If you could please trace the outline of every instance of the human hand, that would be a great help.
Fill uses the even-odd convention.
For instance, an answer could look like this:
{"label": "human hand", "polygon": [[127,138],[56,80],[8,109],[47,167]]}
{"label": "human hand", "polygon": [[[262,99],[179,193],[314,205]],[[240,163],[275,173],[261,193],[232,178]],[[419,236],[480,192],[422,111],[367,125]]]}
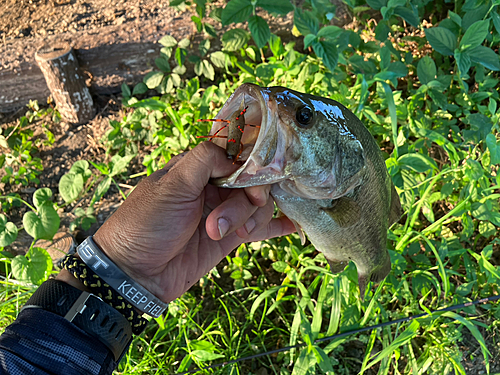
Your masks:
{"label": "human hand", "polygon": [[224,189],[208,184],[209,179],[227,176],[238,168],[227,158],[223,149],[205,141],[183,156],[179,156],[170,161],[166,167],[143,180],[120,207],[94,235],[94,241],[121,269],[162,300],[169,302],[180,296],[241,243],[257,241],[289,234],[295,231],[294,225],[287,217],[273,218],[274,204],[269,195],[269,186],[265,186],[242,189]]}

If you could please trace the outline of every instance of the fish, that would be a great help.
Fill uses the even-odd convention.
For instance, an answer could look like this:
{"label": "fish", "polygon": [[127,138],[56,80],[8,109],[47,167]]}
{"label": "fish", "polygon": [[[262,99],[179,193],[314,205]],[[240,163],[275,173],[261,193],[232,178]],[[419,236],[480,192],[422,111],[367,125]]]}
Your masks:
{"label": "fish", "polygon": [[[381,282],[391,271],[391,262],[387,247],[387,231],[389,226],[398,221],[402,213],[399,197],[386,168],[381,152],[375,140],[363,123],[343,105],[333,100],[299,92],[283,87],[262,87],[248,82],[236,89],[217,114],[216,119],[228,118],[239,110],[243,101],[248,108],[245,113],[245,124],[254,126],[246,127],[241,139],[241,148],[238,160],[242,165],[229,176],[212,180],[213,184],[226,188],[241,188],[271,184],[270,193],[282,215],[286,215],[294,224],[304,245],[307,237],[316,249],[323,253],[333,273],[340,273],[352,260],[357,268],[359,290],[363,298],[368,281]],[[226,135],[220,122],[214,122],[210,134]],[[225,148],[227,143],[223,138],[212,139],[219,146]]]}

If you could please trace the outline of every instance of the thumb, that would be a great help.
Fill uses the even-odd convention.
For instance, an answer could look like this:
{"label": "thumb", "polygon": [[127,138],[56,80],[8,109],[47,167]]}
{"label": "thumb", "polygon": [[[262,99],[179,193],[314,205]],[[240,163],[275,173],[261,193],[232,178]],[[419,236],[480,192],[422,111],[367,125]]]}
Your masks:
{"label": "thumb", "polygon": [[225,177],[237,170],[239,166],[234,164],[227,157],[224,149],[210,142],[206,141],[199,144],[192,150],[187,153],[170,168],[168,174],[163,176],[160,180],[165,180],[165,188],[169,190],[173,189],[180,195],[184,193],[200,195],[211,178]]}

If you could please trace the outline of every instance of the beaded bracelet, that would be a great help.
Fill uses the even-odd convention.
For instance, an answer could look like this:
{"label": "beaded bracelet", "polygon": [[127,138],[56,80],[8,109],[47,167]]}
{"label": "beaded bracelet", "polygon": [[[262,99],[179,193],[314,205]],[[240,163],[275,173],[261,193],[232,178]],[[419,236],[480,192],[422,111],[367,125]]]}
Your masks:
{"label": "beaded bracelet", "polygon": [[120,312],[130,323],[132,327],[132,331],[136,336],[143,332],[148,322],[137,310],[95,273],[81,260],[73,255],[69,254],[62,260],[61,267],[65,269],[81,282],[96,295],[100,297],[105,302]]}

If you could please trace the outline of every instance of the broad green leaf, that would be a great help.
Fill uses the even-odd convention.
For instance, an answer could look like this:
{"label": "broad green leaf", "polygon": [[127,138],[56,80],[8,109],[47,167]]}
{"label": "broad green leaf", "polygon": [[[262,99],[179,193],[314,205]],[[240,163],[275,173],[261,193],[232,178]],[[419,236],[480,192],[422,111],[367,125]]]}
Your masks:
{"label": "broad green leaf", "polygon": [[436,78],[437,70],[436,65],[433,59],[428,56],[424,56],[419,62],[417,68],[417,74],[419,79],[422,84],[427,84],[432,81]]}
{"label": "broad green leaf", "polygon": [[488,9],[491,7],[488,5],[488,1],[480,1],[470,0],[466,3],[475,3],[476,7],[465,12],[462,18],[462,30],[466,30],[478,21],[483,20],[488,12]]}
{"label": "broad green leaf", "polygon": [[[285,50],[283,49],[282,44],[281,38],[273,34],[270,34],[269,42],[269,47],[274,56],[279,58],[280,57],[284,54]],[[252,58],[255,62],[255,54],[251,54]],[[254,52],[253,49],[252,52]]]}
{"label": "broad green leaf", "polygon": [[237,51],[245,45],[249,38],[248,34],[245,30],[239,29],[231,29],[224,33],[222,40],[224,50],[232,52]]}
{"label": "broad green leaf", "polygon": [[162,71],[166,73],[169,73],[171,70],[170,64],[169,64],[168,60],[162,57],[160,57],[155,59],[155,63],[158,68]]}
{"label": "broad green leaf", "polygon": [[253,10],[253,6],[250,0],[230,0],[226,5],[221,14],[222,25],[228,25],[232,23],[238,23],[245,22],[251,14]]}
{"label": "broad green leaf", "polygon": [[314,353],[310,352],[309,353],[307,348],[302,348],[298,358],[297,359],[292,372],[292,375],[304,375],[308,374],[311,369],[311,358],[309,357],[314,357]]}
{"label": "broad green leaf", "polygon": [[150,110],[155,110],[164,111],[171,106],[168,105],[168,104],[160,100],[151,98],[149,99],[144,99],[137,102],[131,105],[131,107],[138,108],[144,108]]}
{"label": "broad green leaf", "polygon": [[225,66],[226,59],[226,55],[224,52],[220,51],[213,52],[215,53],[210,54],[210,59],[213,64],[217,67],[220,68],[224,68]]}
{"label": "broad green leaf", "polygon": [[187,55],[187,50],[183,48],[178,47],[175,52],[175,56],[174,56],[177,63],[180,66],[184,65],[185,60]]}
{"label": "broad green leaf", "polygon": [[469,55],[468,52],[461,52],[457,49],[458,50],[455,50],[454,56],[457,62],[458,67],[461,74],[463,76],[467,75],[469,70],[471,66],[471,60]]}
{"label": "broad green leaf", "polygon": [[215,345],[205,340],[194,340],[189,343],[190,347],[194,350],[205,350],[211,352],[215,351],[216,349]]}
{"label": "broad green leaf", "polygon": [[256,6],[261,7],[267,11],[271,13],[277,13],[283,15],[287,14],[295,9],[290,1],[291,0],[257,0],[257,2]]}
{"label": "broad green leaf", "polygon": [[183,38],[178,44],[179,47],[183,49],[187,49],[190,45],[191,44],[191,40],[188,38]]}
{"label": "broad green leaf", "polygon": [[271,34],[267,23],[262,17],[258,16],[251,16],[248,21],[248,26],[251,33],[256,44],[259,49],[263,48],[269,40]]}
{"label": "broad green leaf", "polygon": [[133,90],[132,95],[138,95],[146,93],[148,91],[148,87],[142,81],[135,86]]}
{"label": "broad green leaf", "polygon": [[494,99],[490,97],[488,107],[489,112],[490,110],[490,114],[494,115],[496,113],[497,105],[497,101]]}
{"label": "broad green leaf", "polygon": [[455,35],[449,30],[443,27],[433,27],[425,30],[426,37],[433,49],[443,55],[453,55],[456,48],[457,42]]}
{"label": "broad green leaf", "polygon": [[89,163],[85,160],[79,160],[74,163],[70,169],[70,173],[81,174],[85,177],[83,178],[90,176],[91,172],[89,169]]}
{"label": "broad green leaf", "polygon": [[469,142],[472,141],[478,143],[481,141],[486,139],[486,137],[491,131],[493,124],[490,118],[486,116],[481,113],[472,113],[466,117],[466,123],[470,123],[470,129],[464,129],[463,131],[464,139]]}
{"label": "broad green leaf", "polygon": [[462,38],[460,42],[459,49],[463,51],[470,48],[474,48],[482,44],[484,40],[489,32],[489,28],[490,20],[477,21],[469,27]]}
{"label": "broad green leaf", "polygon": [[408,69],[405,64],[400,61],[397,61],[390,63],[387,69],[387,71],[394,73],[396,77],[400,78],[405,77],[408,73]]}
{"label": "broad green leaf", "polygon": [[202,63],[202,68],[203,74],[206,78],[211,80],[213,81],[215,77],[215,71],[212,64],[207,60],[203,60]]}
{"label": "broad green leaf", "polygon": [[461,26],[462,22],[462,20],[460,16],[452,11],[450,11],[449,9],[448,14],[451,20],[457,24],[459,26]]}
{"label": "broad green leaf", "polygon": [[150,72],[144,77],[143,82],[149,89],[153,89],[159,86],[164,76],[164,73],[160,72]]}
{"label": "broad green leaf", "polygon": [[[387,21],[383,20],[380,20],[375,30],[375,37],[378,41],[382,42],[386,40],[388,36],[391,31],[390,27],[388,25]],[[388,48],[386,47],[382,47],[386,49]]]}
{"label": "broad green leaf", "polygon": [[318,37],[313,34],[307,34],[304,38],[304,48],[307,48],[313,44],[318,42],[317,38]]}
{"label": "broad green leaf", "polygon": [[285,272],[285,270],[289,267],[287,262],[282,261],[272,262],[272,266],[274,270],[281,273]]}
{"label": "broad green leaf", "polygon": [[[128,98],[132,96],[131,90],[130,89],[128,85],[124,82],[123,82],[121,86],[122,95],[123,97]],[[1,168],[1,164],[0,166]]]}
{"label": "broad green leaf", "polygon": [[[169,78],[171,78],[174,85],[174,86],[179,87],[181,84],[181,79],[179,75],[175,73],[172,73]],[[163,108],[165,108],[165,110],[170,107],[167,105]],[[161,103],[163,102],[159,101],[157,101]]]}
{"label": "broad green leaf", "polygon": [[345,31],[341,28],[336,26],[330,25],[331,26],[326,26],[321,28],[317,34],[317,37],[320,38],[322,37],[332,39],[336,39]]}
{"label": "broad green leaf", "polygon": [[202,361],[201,362],[214,360],[220,358],[224,358],[224,355],[211,352],[204,350],[195,350],[191,352],[191,355],[195,357],[198,361]]}
{"label": "broad green leaf", "polygon": [[475,181],[482,177],[484,175],[484,171],[481,165],[478,161],[468,158],[466,164],[467,168],[466,168],[465,172],[470,181]]}
{"label": "broad green leaf", "polygon": [[499,55],[495,53],[492,49],[485,46],[478,46],[467,50],[470,57],[471,61],[478,63],[491,70],[496,71],[500,71],[500,62]]}
{"label": "broad green leaf", "polygon": [[300,309],[301,318],[300,329],[301,335],[303,339],[308,346],[312,346],[313,341],[314,339],[311,325],[307,317],[304,312]]}
{"label": "broad green leaf", "polygon": [[387,3],[387,8],[392,8],[401,7],[406,5],[406,0],[389,0]]}
{"label": "broad green leaf", "polygon": [[36,190],[33,195],[33,200],[34,204],[37,209],[45,205],[52,205],[52,193],[51,189],[47,188],[42,188]]}
{"label": "broad green leaf", "polygon": [[314,353],[315,354],[317,363],[323,373],[332,372],[334,371],[329,357],[328,356],[319,346],[315,345],[314,344],[312,348]]}
{"label": "broad green leaf", "polygon": [[164,47],[160,49],[160,54],[163,58],[168,59],[170,59],[171,56],[173,51],[173,47]]}
{"label": "broad green leaf", "polygon": [[18,233],[18,229],[14,223],[8,221],[6,216],[0,213],[0,247],[4,247],[9,245],[16,240]]}
{"label": "broad green leaf", "polygon": [[110,176],[106,176],[99,184],[96,189],[90,203],[90,206],[92,206],[101,199],[108,190],[109,190],[112,180]]}
{"label": "broad green leaf", "polygon": [[490,153],[491,163],[491,165],[496,165],[500,164],[500,140],[497,141],[496,137],[492,134],[491,133],[487,135],[486,140],[486,144]]}
{"label": "broad green leaf", "polygon": [[82,174],[71,173],[67,173],[60,178],[59,185],[59,193],[66,203],[69,203],[77,199],[84,187],[84,180]]}
{"label": "broad green leaf", "polygon": [[383,87],[386,98],[390,116],[391,118],[391,125],[393,140],[395,147],[395,156],[398,156],[399,154],[397,139],[397,131],[398,127],[397,122],[397,117],[396,106],[394,100],[394,94],[388,84],[384,82],[381,83]]}
{"label": "broad green leaf", "polygon": [[420,23],[419,17],[410,9],[405,7],[399,6],[394,9],[394,13],[395,15],[399,15],[401,17],[407,22],[414,27],[418,27]]}
{"label": "broad green leaf", "polygon": [[494,26],[498,34],[500,34],[500,16],[497,12],[493,12],[491,13]]}
{"label": "broad green leaf", "polygon": [[34,247],[27,252],[26,256],[18,255],[12,261],[12,273],[15,278],[20,281],[39,285],[47,279],[49,273],[53,268],[52,260],[50,256],[44,248]]}
{"label": "broad green leaf", "polygon": [[319,30],[319,23],[317,19],[312,12],[308,11],[304,11],[299,8],[296,8],[294,14],[294,24],[301,34],[305,36],[308,34],[312,34],[316,35]]}
{"label": "broad green leaf", "polygon": [[59,228],[60,220],[59,216],[53,206],[49,205],[44,205],[39,207],[36,213],[32,211],[26,212],[23,217],[23,225],[26,232],[36,240],[41,239],[51,240]]}
{"label": "broad green leaf", "polygon": [[205,56],[208,51],[209,51],[211,44],[209,39],[205,39],[201,41],[199,45],[199,50],[202,56]]}
{"label": "broad green leaf", "polygon": [[113,156],[111,160],[113,164],[112,169],[110,174],[110,178],[116,175],[126,168],[130,162],[136,155],[129,155],[122,157],[118,154]]}
{"label": "broad green leaf", "polygon": [[159,43],[165,47],[174,47],[177,43],[176,39],[173,37],[169,35],[167,35],[163,37],[157,42]]}
{"label": "broad green leaf", "polygon": [[[438,107],[442,109],[446,109],[448,105],[447,100],[447,96],[445,95],[439,90],[431,88],[428,92],[429,96],[432,100]],[[435,81],[431,81],[431,83],[433,82],[437,82]]]}
{"label": "broad green leaf", "polygon": [[174,124],[174,125],[179,131],[183,138],[186,138],[186,136],[183,124],[178,112],[174,110],[173,109],[172,107],[168,107],[166,110],[167,115],[168,115]]}
{"label": "broad green leaf", "polygon": [[366,2],[369,6],[375,10],[379,10],[383,7],[387,5],[387,0],[366,0]]}
{"label": "broad green leaf", "polygon": [[320,41],[313,44],[313,49],[318,57],[322,58],[323,62],[328,69],[332,72],[334,71],[338,61],[338,52],[336,47],[334,43],[324,40],[325,41]]}

